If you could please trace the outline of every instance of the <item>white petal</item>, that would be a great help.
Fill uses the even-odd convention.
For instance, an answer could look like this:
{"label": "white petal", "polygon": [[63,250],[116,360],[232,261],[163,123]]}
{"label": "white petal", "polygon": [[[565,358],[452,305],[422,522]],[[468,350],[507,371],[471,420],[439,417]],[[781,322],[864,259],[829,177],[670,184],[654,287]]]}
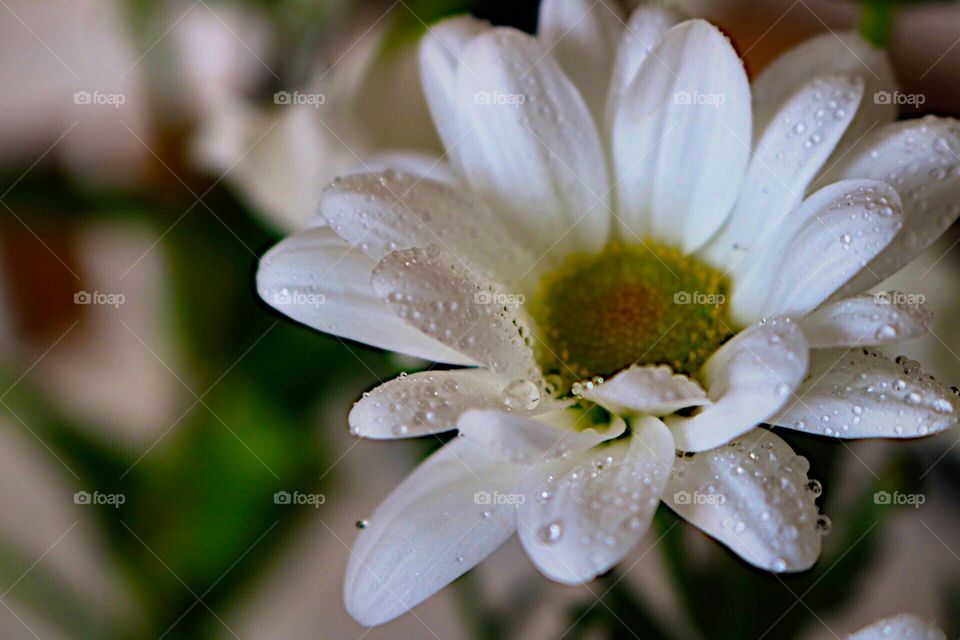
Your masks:
{"label": "white petal", "polygon": [[499,500],[494,497],[517,497],[517,483],[525,468],[500,464],[480,447],[460,437],[446,445],[420,465],[381,505],[369,520],[369,526],[360,533],[353,547],[345,576],[344,597],[347,610],[361,624],[373,626],[395,618],[429,597],[484,559],[512,535],[516,525],[516,499]]}
{"label": "white petal", "polygon": [[617,46],[623,30],[623,22],[618,4],[610,0],[544,0],[540,5],[537,35],[550,55],[554,57],[579,90],[598,122],[603,113]]}
{"label": "white petal", "polygon": [[614,119],[623,95],[637,74],[643,61],[652,49],[657,45],[668,30],[682,20],[681,16],[671,8],[649,5],[641,5],[631,15],[617,48],[607,100],[604,123],[606,131],[611,131]]}
{"label": "white petal", "polygon": [[923,119],[893,124],[883,128],[856,146],[825,179],[830,181],[851,178],[870,178],[884,181],[896,189],[903,203],[904,227],[887,249],[870,262],[869,267],[850,282],[840,293],[844,295],[865,291],[897,271],[915,258],[946,231],[960,214],[960,122],[953,119],[928,117]]}
{"label": "white petal", "polygon": [[887,344],[920,336],[926,333],[933,320],[933,312],[925,303],[915,301],[910,295],[895,291],[864,294],[827,303],[798,321],[812,348],[823,348]]}
{"label": "white petal", "polygon": [[643,414],[661,416],[668,415],[682,408],[710,404],[706,394],[695,380],[680,374],[674,374],[668,366],[641,366],[633,365],[600,384],[592,384],[578,394],[583,397],[602,406],[609,411],[623,415]]}
{"label": "white petal", "polygon": [[376,347],[420,357],[428,360],[458,364],[476,364],[471,360],[402,322],[375,293],[370,284],[370,278],[376,264],[357,249],[353,248],[327,227],[312,227],[286,238],[270,250],[261,261],[257,274],[258,293],[265,302],[294,319],[315,329]]}
{"label": "white petal", "polygon": [[449,162],[445,159],[429,153],[424,152],[395,150],[379,152],[366,157],[349,171],[343,172],[343,176],[357,175],[368,173],[379,173],[391,170],[401,172],[419,178],[423,178],[453,186],[458,186],[458,180]]}
{"label": "white petal", "polygon": [[724,35],[707,22],[693,19],[671,28],[644,62],[623,98],[613,126],[613,153],[621,234],[626,239],[649,236],[691,252],[700,246],[722,225],[736,198],[749,160],[751,139],[750,89],[741,61]]}
{"label": "white petal", "polygon": [[[349,415],[350,431],[359,436],[376,439],[387,439],[419,436],[453,430],[460,415],[470,408],[501,408],[505,406],[504,386],[509,382],[483,368],[447,371],[427,371],[401,376],[382,384],[363,396],[354,406]],[[515,407],[521,412],[527,407]]]}
{"label": "white petal", "polygon": [[813,310],[854,276],[892,240],[902,224],[900,201],[895,191],[885,183],[869,180],[847,180],[826,187],[810,196],[760,245],[741,263],[734,281],[731,309],[733,317],[742,323],[771,315],[801,316]]}
{"label": "white petal", "polygon": [[467,355],[496,373],[510,380],[514,379],[540,381],[541,377],[532,349],[528,342],[530,333],[518,303],[485,277],[472,271],[459,259],[434,244],[424,249],[417,248],[394,252],[383,258],[374,270],[372,280],[373,288],[398,316],[427,335],[456,351]]}
{"label": "white petal", "polygon": [[916,615],[904,613],[877,621],[849,636],[847,640],[946,640],[946,635],[934,625],[925,621]]}
{"label": "white petal", "polygon": [[448,155],[453,159],[459,152],[459,143],[463,132],[458,129],[456,102],[457,73],[464,50],[476,36],[490,29],[490,24],[467,15],[460,15],[439,22],[431,26],[421,40],[419,54],[420,74],[424,92],[435,124]]}
{"label": "white petal", "polygon": [[476,37],[465,52],[458,75],[458,111],[466,132],[461,147],[462,173],[472,186],[500,214],[517,237],[539,255],[556,247],[558,251],[598,251],[607,239],[609,224],[608,184],[604,155],[591,115],[577,89],[535,39],[516,30],[500,28]]}
{"label": "white petal", "polygon": [[874,47],[852,32],[835,33],[831,31],[811,38],[783,54],[763,70],[753,81],[754,117],[757,128],[765,128],[780,107],[796,89],[817,75],[836,73],[861,77],[864,82],[864,99],[838,150],[838,155],[861,138],[864,133],[877,126],[893,122],[896,117],[896,105],[877,96],[878,92],[893,93],[897,88],[892,68],[885,51]]}
{"label": "white petal", "polygon": [[590,414],[578,409],[564,409],[532,419],[501,410],[471,410],[461,416],[457,426],[463,436],[476,442],[505,462],[530,464],[542,462],[585,451],[604,441],[619,437],[626,429],[626,424],[621,418],[613,416],[611,422],[598,429],[591,423]]}
{"label": "white petal", "polygon": [[714,402],[692,417],[670,416],[666,421],[673,433],[678,450],[686,451],[702,451],[722,445],[752,429],[778,411],[790,398],[790,393],[798,387],[806,373],[809,353],[807,343],[798,326],[789,320],[771,319],[744,330],[718,350],[705,364],[701,376],[706,384],[709,398]]}
{"label": "white petal", "polygon": [[769,420],[771,424],[807,432],[843,438],[913,438],[936,433],[954,425],[960,408],[960,401],[952,391],[920,371],[917,363],[905,361],[901,364],[865,350],[825,350],[812,352],[809,376],[797,392],[797,398],[788,403],[783,411]]}
{"label": "white petal", "polygon": [[565,584],[583,583],[609,570],[631,550],[647,531],[666,485],[675,457],[672,439],[664,424],[651,416],[635,421],[633,434],[629,442],[618,442],[608,447],[595,449],[572,464],[568,461],[538,467],[524,483],[524,501],[518,511],[518,535],[527,553],[545,576]]}
{"label": "white petal", "polygon": [[755,429],[723,447],[677,459],[663,500],[678,514],[731,549],[747,562],[762,569],[778,572],[805,571],[815,563],[820,553],[821,539],[817,524],[816,494],[808,488],[808,460],[795,454],[786,442],[767,430]]}
{"label": "white petal", "polygon": [[801,201],[806,190],[829,156],[852,119],[862,96],[863,84],[860,79],[843,76],[819,76],[811,79],[786,100],[766,129],[758,132],[760,137],[750,162],[743,185],[732,214],[718,236],[712,240],[707,251],[713,263],[729,265],[768,235]]}
{"label": "white petal", "polygon": [[320,202],[320,212],[328,221],[333,230],[375,260],[379,260],[391,252],[436,244],[460,257],[473,268],[506,283],[535,260],[513,241],[504,227],[487,207],[454,187],[424,178],[388,171],[381,174],[371,173],[351,176],[336,181],[325,190]]}

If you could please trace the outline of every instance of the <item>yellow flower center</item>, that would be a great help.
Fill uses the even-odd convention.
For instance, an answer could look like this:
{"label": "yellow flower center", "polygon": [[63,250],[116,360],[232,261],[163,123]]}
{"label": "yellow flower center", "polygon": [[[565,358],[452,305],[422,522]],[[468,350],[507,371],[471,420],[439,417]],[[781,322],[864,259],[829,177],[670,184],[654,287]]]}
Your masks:
{"label": "yellow flower center", "polygon": [[726,314],[727,286],[722,274],[678,250],[651,242],[637,245],[613,244],[598,254],[573,254],[560,267],[543,278],[529,308],[539,330],[538,359],[545,374],[558,376],[567,383],[597,376],[608,376],[634,364],[666,364],[678,372],[694,374],[720,345],[735,332]]}

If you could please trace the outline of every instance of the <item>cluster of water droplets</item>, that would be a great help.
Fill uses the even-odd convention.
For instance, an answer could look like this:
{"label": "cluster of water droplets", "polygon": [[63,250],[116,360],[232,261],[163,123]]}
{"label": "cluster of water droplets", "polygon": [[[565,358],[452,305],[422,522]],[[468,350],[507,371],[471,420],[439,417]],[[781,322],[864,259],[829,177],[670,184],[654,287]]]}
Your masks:
{"label": "cluster of water droplets", "polygon": [[569,549],[579,550],[572,557],[581,558],[595,574],[607,570],[645,532],[659,503],[669,467],[658,463],[653,456],[629,454],[626,441],[594,451],[587,459],[543,475],[532,489],[533,502],[531,528],[540,544],[551,546],[563,544]]}
{"label": "cluster of water droplets", "polygon": [[[790,106],[782,116],[782,120],[787,129],[787,136],[798,139],[802,148],[808,150],[818,145],[825,140],[835,140],[846,128],[847,124],[855,111],[862,92],[862,83],[853,78],[840,84],[829,83],[820,77],[813,81],[811,99],[799,100]],[[783,160],[783,151],[777,156],[777,160]]]}
{"label": "cluster of water droplets", "polygon": [[805,394],[804,407],[795,407],[775,422],[796,429],[835,437],[854,436],[917,437],[931,434],[955,423],[958,404],[956,388],[949,390],[931,376],[922,373],[919,363],[902,356],[893,362],[867,349],[843,357],[825,372],[810,372],[816,381]]}
{"label": "cluster of water droplets", "polygon": [[422,372],[409,375],[403,372],[396,378],[367,392],[355,403],[349,419],[351,434],[373,438],[413,437],[455,429],[458,417],[465,411],[471,409],[500,409],[525,415],[538,408],[541,398],[541,387],[531,380],[518,379],[505,383],[492,374],[476,371],[471,373],[457,372]]}
{"label": "cluster of water droplets", "polygon": [[392,252],[434,243],[445,247],[485,275],[490,275],[498,267],[521,264],[523,251],[510,237],[506,229],[489,208],[477,199],[462,195],[450,185],[388,169],[380,173],[362,174],[337,179],[325,190],[321,203],[321,210],[334,232],[377,261]]}
{"label": "cluster of water droplets", "polygon": [[667,493],[674,496],[673,508],[707,532],[733,548],[747,560],[778,572],[808,566],[814,562],[819,553],[821,536],[830,533],[831,523],[828,517],[818,513],[816,501],[823,491],[820,483],[807,477],[810,466],[806,458],[797,455],[781,440],[769,432],[756,430],[723,447],[697,454],[678,456]]}
{"label": "cluster of water droplets", "polygon": [[489,280],[470,270],[468,266],[437,245],[394,252],[382,260],[373,273],[373,286],[377,293],[386,299],[397,315],[429,336],[469,356],[489,369],[510,379],[537,380],[540,374],[533,355],[531,334],[519,311],[519,304],[501,291]]}
{"label": "cluster of water droplets", "polygon": [[960,180],[960,127],[954,121],[927,116],[918,121],[907,121],[897,125],[879,141],[867,157],[854,161],[845,171],[851,175],[858,175],[884,181],[895,189],[903,200],[904,210],[909,216],[910,222],[894,240],[885,255],[880,256],[872,268],[883,278],[921,252],[940,236],[960,215],[960,203],[952,198],[945,198]]}

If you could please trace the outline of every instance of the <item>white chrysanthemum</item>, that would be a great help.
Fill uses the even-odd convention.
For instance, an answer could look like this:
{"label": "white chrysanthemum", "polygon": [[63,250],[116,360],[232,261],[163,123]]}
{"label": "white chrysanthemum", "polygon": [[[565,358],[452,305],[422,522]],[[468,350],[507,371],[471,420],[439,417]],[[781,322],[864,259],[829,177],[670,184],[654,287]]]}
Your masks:
{"label": "white chrysanthemum", "polygon": [[544,1],[538,38],[461,16],[433,27],[420,48],[424,88],[450,163],[437,159],[428,174],[378,173],[341,178],[323,193],[318,223],[279,244],[263,260],[257,281],[263,299],[300,321],[333,334],[440,362],[476,367],[401,376],[365,395],[349,416],[353,433],[370,438],[415,437],[457,429],[461,434],[424,462],[378,509],[354,546],[345,584],[346,607],[362,624],[380,624],[415,606],[486,557],[515,532],[541,572],[563,583],[583,583],[615,566],[645,534],[660,501],[758,567],[776,571],[806,570],[820,554],[819,484],[807,478],[808,463],[761,423],[839,437],[915,437],[940,431],[955,422],[956,397],[907,363],[894,363],[864,349],[924,333],[930,317],[923,305],[903,296],[864,294],[930,244],[958,216],[960,127],[941,118],[891,125],[895,113],[875,92],[894,89],[886,58],[853,36],[823,35],[789,52],[750,83],[728,40],[712,25],[649,6],[637,10],[626,25],[602,1]]}

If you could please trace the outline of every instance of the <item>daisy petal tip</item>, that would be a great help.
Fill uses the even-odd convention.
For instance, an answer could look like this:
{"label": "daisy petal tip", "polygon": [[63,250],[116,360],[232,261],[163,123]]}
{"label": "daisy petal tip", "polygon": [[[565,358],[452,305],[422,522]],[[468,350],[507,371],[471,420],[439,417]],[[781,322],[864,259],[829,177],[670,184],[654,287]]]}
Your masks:
{"label": "daisy petal tip", "polygon": [[677,458],[670,482],[665,492],[664,501],[679,515],[728,547],[753,566],[777,573],[803,571],[810,568],[820,556],[822,529],[829,522],[819,515],[815,500],[819,494],[806,475],[810,465],[806,459],[796,455],[784,441],[768,430],[756,429],[725,446],[694,455]]}

